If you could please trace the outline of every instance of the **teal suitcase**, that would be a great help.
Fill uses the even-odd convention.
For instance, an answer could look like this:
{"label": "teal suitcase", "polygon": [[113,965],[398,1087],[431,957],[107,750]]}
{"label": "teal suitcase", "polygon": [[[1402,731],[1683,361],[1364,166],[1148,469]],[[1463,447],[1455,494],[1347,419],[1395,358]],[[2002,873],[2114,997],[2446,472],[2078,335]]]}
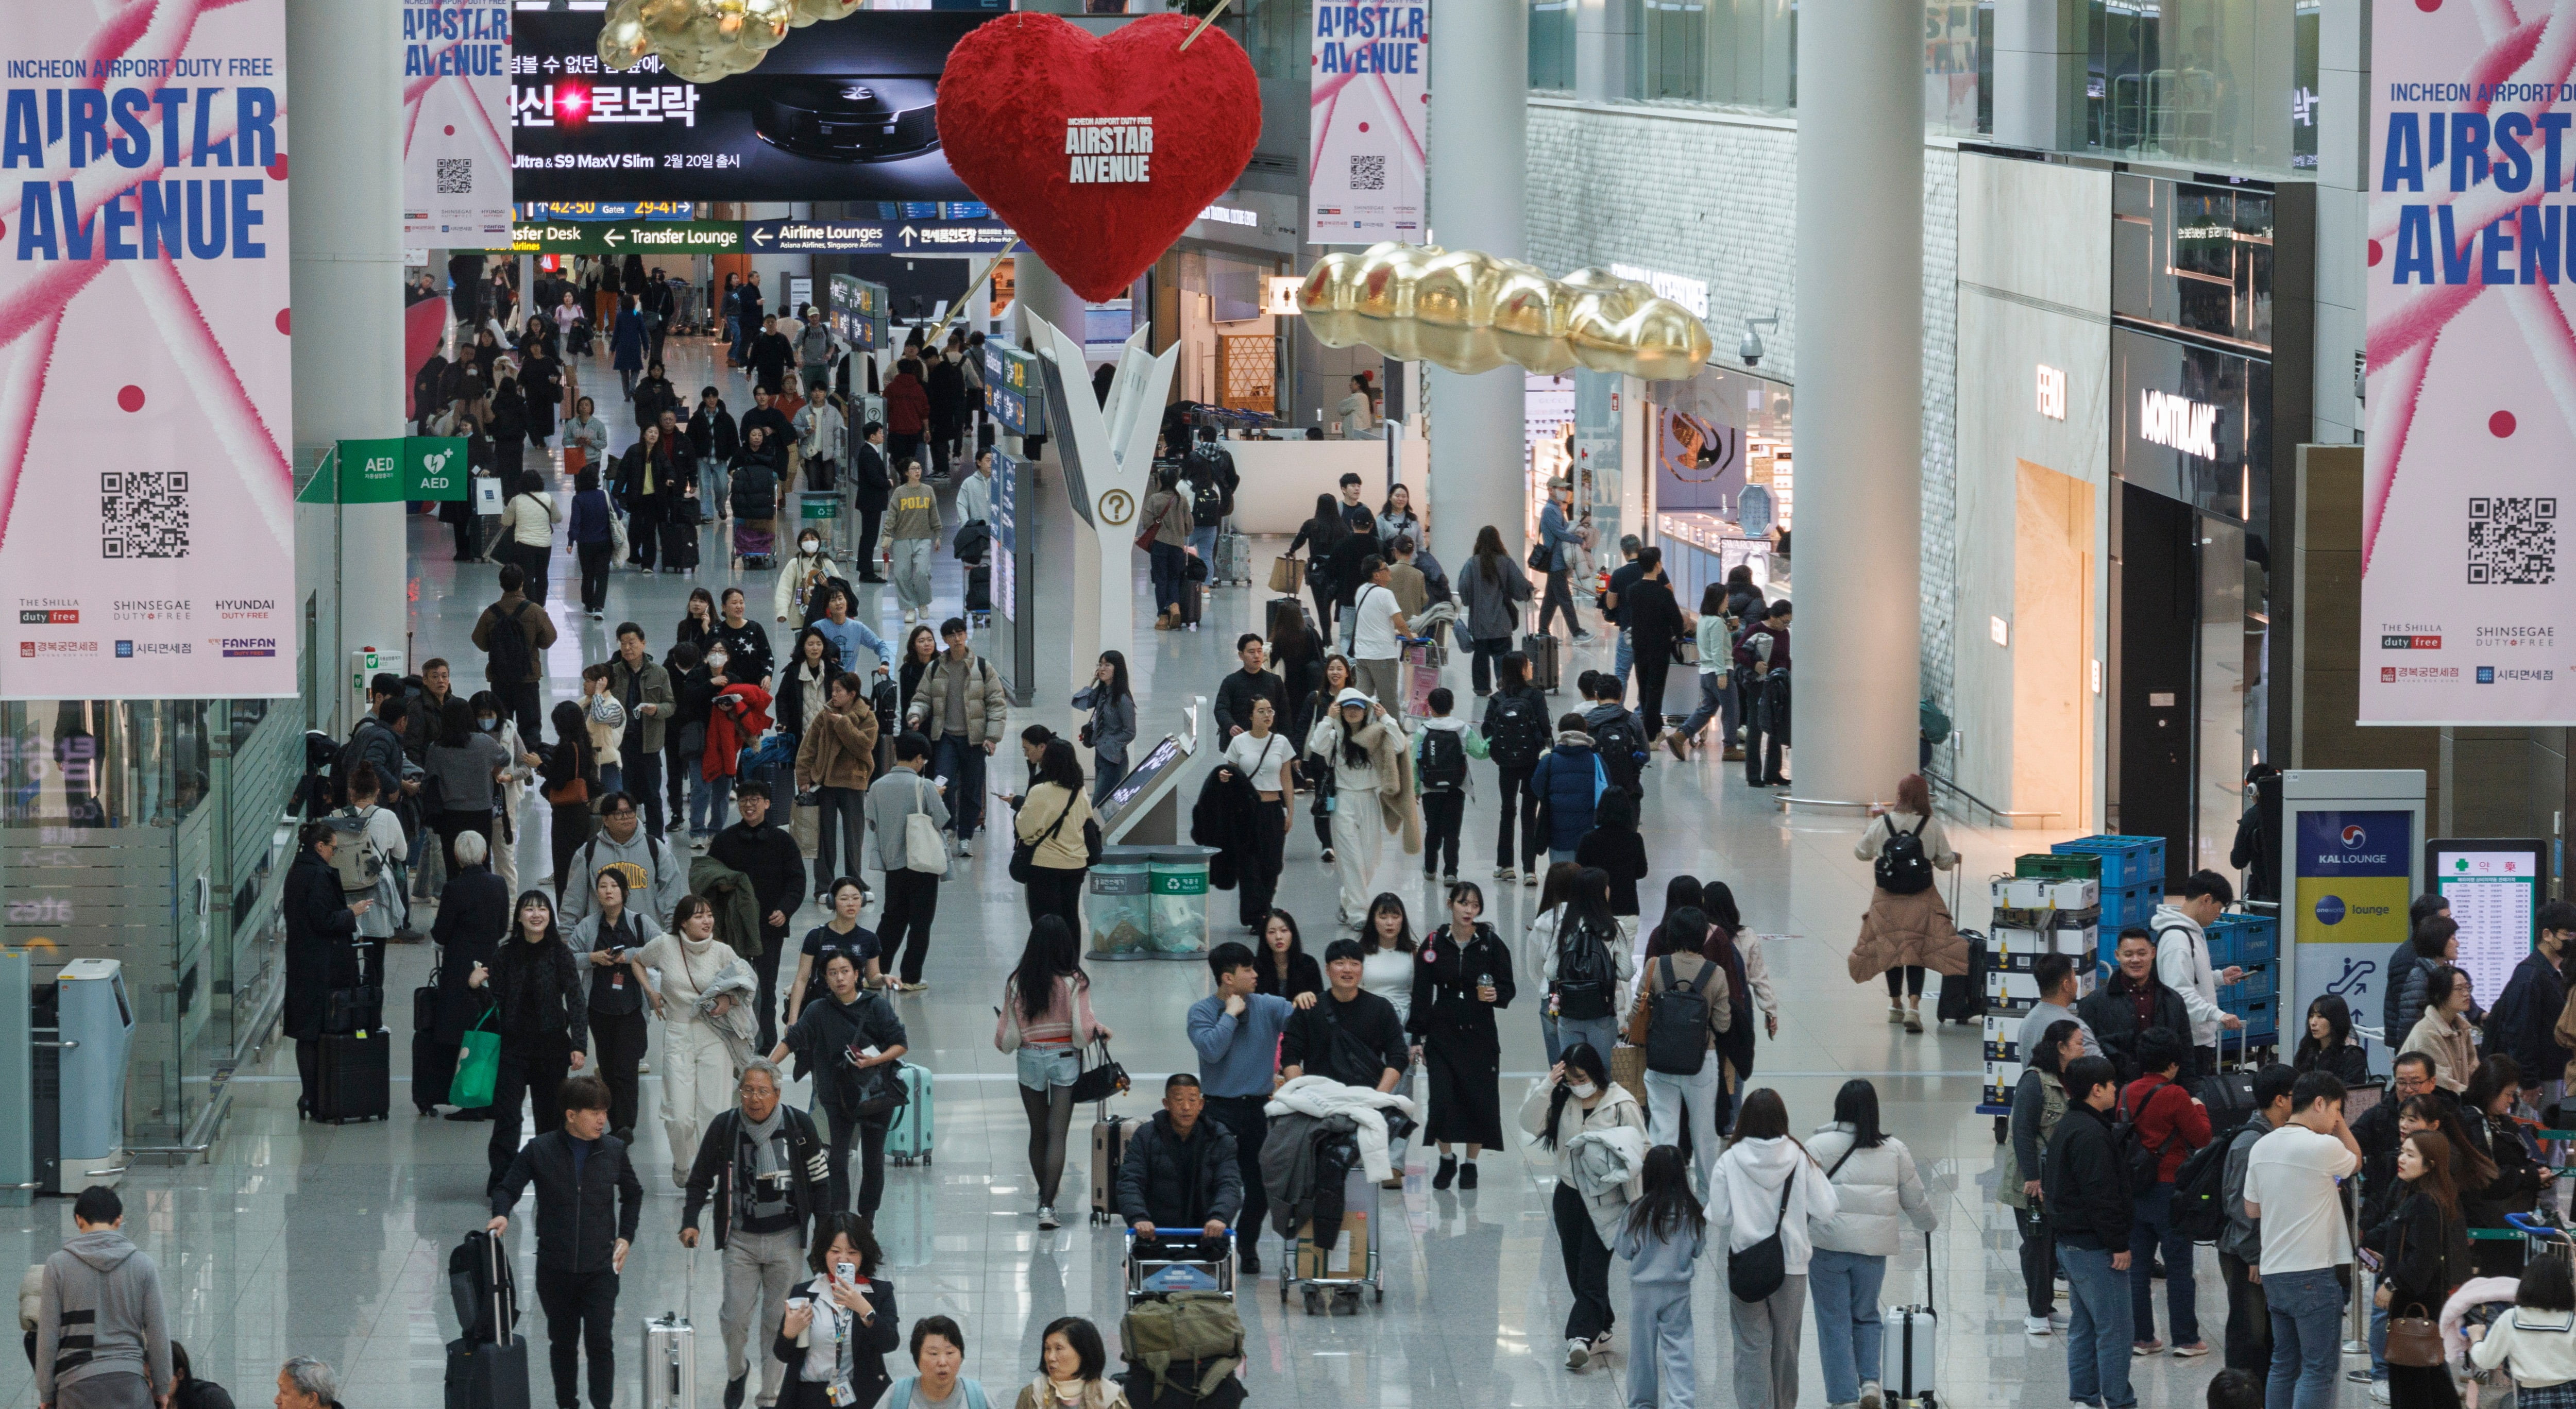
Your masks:
{"label": "teal suitcase", "polygon": [[899,1073],[908,1101],[895,1110],[887,1137],[886,1152],[893,1165],[931,1164],[935,1132],[933,1085],[930,1072],[926,1067],[906,1061],[898,1063]]}

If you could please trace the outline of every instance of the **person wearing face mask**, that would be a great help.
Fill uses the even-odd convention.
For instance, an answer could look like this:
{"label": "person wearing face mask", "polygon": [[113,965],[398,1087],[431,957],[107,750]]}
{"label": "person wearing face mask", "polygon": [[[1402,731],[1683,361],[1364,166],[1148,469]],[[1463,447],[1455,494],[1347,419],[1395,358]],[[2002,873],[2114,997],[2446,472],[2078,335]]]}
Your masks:
{"label": "person wearing face mask", "polygon": [[[1615,1316],[1609,1294],[1610,1247],[1630,1201],[1641,1194],[1646,1118],[1633,1096],[1610,1080],[1604,1056],[1588,1042],[1567,1045],[1543,1082],[1533,1084],[1517,1115],[1521,1129],[1552,1155],[1555,1178],[1552,1215],[1573,1300],[1564,1327],[1567,1369],[1578,1371],[1611,1345]],[[1626,1177],[1613,1179],[1617,1163],[1577,1157],[1604,1144],[1630,1153]]]}
{"label": "person wearing face mask", "polygon": [[798,533],[795,553],[780,563],[773,592],[776,623],[803,622],[812,614],[808,609],[810,594],[824,589],[845,576],[844,570],[825,549],[819,531],[806,527]]}

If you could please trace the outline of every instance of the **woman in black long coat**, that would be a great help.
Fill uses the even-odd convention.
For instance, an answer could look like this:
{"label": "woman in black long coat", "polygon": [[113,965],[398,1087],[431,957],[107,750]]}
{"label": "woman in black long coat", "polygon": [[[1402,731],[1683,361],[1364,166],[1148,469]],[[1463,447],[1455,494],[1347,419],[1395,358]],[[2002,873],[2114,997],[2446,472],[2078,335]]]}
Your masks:
{"label": "woman in black long coat", "polygon": [[1482,921],[1482,890],[1472,882],[1458,882],[1448,890],[1449,924],[1425,935],[1417,951],[1408,1021],[1409,1036],[1424,1060],[1428,1109],[1423,1138],[1438,1143],[1441,1155],[1433,1186],[1445,1190],[1461,1173],[1453,1145],[1466,1145],[1463,1187],[1476,1188],[1475,1162],[1482,1149],[1501,1146],[1500,1051],[1495,1012],[1508,1007],[1515,995],[1512,953],[1490,925]]}
{"label": "woman in black long coat", "polygon": [[281,904],[287,928],[283,1030],[296,1041],[300,1083],[299,1117],[308,1117],[319,1088],[321,1046],[330,991],[357,985],[360,977],[356,951],[350,941],[356,932],[358,915],[373,907],[371,899],[347,900],[332,861],[335,845],[359,839],[362,828],[327,821],[306,823],[299,833],[300,851],[286,878]]}
{"label": "woman in black long coat", "polygon": [[[512,918],[509,885],[488,865],[488,849],[482,836],[468,831],[457,836],[456,852],[459,865],[443,889],[431,936],[438,947],[437,994],[432,1040],[435,1053],[416,1065],[414,1095],[417,1112],[425,1116],[444,1101],[464,1035],[491,1005],[488,977],[500,943],[506,938]],[[450,1119],[467,1120],[490,1119],[489,1108],[457,1111]],[[487,984],[478,987],[471,982],[476,969],[483,969]]]}

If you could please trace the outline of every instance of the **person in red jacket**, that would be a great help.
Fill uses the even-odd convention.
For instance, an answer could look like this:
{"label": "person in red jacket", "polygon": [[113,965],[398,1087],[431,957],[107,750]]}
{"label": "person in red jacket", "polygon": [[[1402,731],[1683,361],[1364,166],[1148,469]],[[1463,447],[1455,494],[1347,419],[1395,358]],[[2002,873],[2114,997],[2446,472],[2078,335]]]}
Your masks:
{"label": "person in red jacket", "polygon": [[916,357],[906,356],[898,361],[896,374],[885,387],[886,421],[889,434],[888,463],[898,467],[919,456],[930,412],[930,398],[922,380],[923,366]]}
{"label": "person in red jacket", "polygon": [[2138,1179],[2133,1195],[2130,1275],[2134,1354],[2149,1355],[2167,1348],[2153,1333],[2152,1267],[2161,1247],[2174,1356],[2188,1358],[2209,1353],[2197,1325],[2191,1239],[2172,1225],[2176,1174],[2190,1153],[2211,1143],[2212,1127],[2206,1107],[2175,1080],[2192,1055],[2186,1038],[2160,1026],[2138,1034],[2134,1050],[2143,1074],[2124,1089],[2119,1106],[2123,1117],[2135,1130],[2135,1148],[2158,1152],[2153,1183]]}

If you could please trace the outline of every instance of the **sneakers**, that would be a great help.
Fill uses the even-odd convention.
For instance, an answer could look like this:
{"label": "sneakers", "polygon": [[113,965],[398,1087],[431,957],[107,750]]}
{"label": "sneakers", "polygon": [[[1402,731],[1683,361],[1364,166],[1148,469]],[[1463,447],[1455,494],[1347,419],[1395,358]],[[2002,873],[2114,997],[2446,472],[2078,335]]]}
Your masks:
{"label": "sneakers", "polygon": [[2024,1318],[2025,1333],[2034,1336],[2047,1336],[2053,1334],[2053,1327],[2051,1319],[2047,1317],[2029,1316]]}
{"label": "sneakers", "polygon": [[1905,1009],[1901,1003],[1890,1003],[1887,1021],[1892,1024],[1903,1023],[1905,1015]]}
{"label": "sneakers", "polygon": [[1596,1357],[1609,1353],[1613,1348],[1613,1330],[1605,1330],[1591,1339],[1590,1346],[1591,1352]]}
{"label": "sneakers", "polygon": [[[1565,1365],[1569,1371],[1580,1371],[1589,1363],[1592,1353],[1590,1343],[1580,1338],[1570,1338],[1567,1343]],[[2381,1402],[2386,1402],[2383,1395]]]}
{"label": "sneakers", "polygon": [[1061,1224],[1052,1205],[1041,1205],[1037,1211],[1038,1228],[1042,1231],[1050,1231],[1060,1228]]}
{"label": "sneakers", "polygon": [[2185,1344],[2177,1344],[2172,1349],[2172,1355],[2177,1358],[2192,1358],[2209,1355],[2210,1346],[2204,1341]]}
{"label": "sneakers", "polygon": [[1865,1381],[1862,1385],[1858,1402],[1859,1409],[1884,1409],[1885,1396],[1880,1384],[1875,1381]]}
{"label": "sneakers", "polygon": [[1454,870],[1442,874],[1440,880],[1443,885],[1455,887],[1459,880],[1459,876]]}
{"label": "sneakers", "polygon": [[2368,1392],[2369,1399],[2376,1404],[2386,1405],[2391,1403],[2390,1383],[2385,1380],[2376,1380],[2370,1386]]}
{"label": "sneakers", "polygon": [[724,1409],[741,1409],[747,1386],[747,1375],[731,1379],[726,1386],[723,1397]]}
{"label": "sneakers", "polygon": [[1541,877],[1539,872],[1533,868],[1523,873],[1522,883],[1525,887],[1534,888],[1540,884]]}
{"label": "sneakers", "polygon": [[2166,1347],[2165,1342],[2158,1339],[2133,1340],[2131,1353],[2136,1357],[2150,1356],[2162,1352]]}
{"label": "sneakers", "polygon": [[1335,861],[1335,853],[1330,847],[1322,848],[1320,858],[1321,862],[1328,865]]}
{"label": "sneakers", "polygon": [[1923,1022],[1920,1015],[1919,1008],[1908,1007],[1904,1015],[1904,1028],[1909,1033],[1918,1034],[1924,1031]]}
{"label": "sneakers", "polygon": [[1517,873],[1513,867],[1496,867],[1493,872],[1493,879],[1509,882],[1517,878]]}

